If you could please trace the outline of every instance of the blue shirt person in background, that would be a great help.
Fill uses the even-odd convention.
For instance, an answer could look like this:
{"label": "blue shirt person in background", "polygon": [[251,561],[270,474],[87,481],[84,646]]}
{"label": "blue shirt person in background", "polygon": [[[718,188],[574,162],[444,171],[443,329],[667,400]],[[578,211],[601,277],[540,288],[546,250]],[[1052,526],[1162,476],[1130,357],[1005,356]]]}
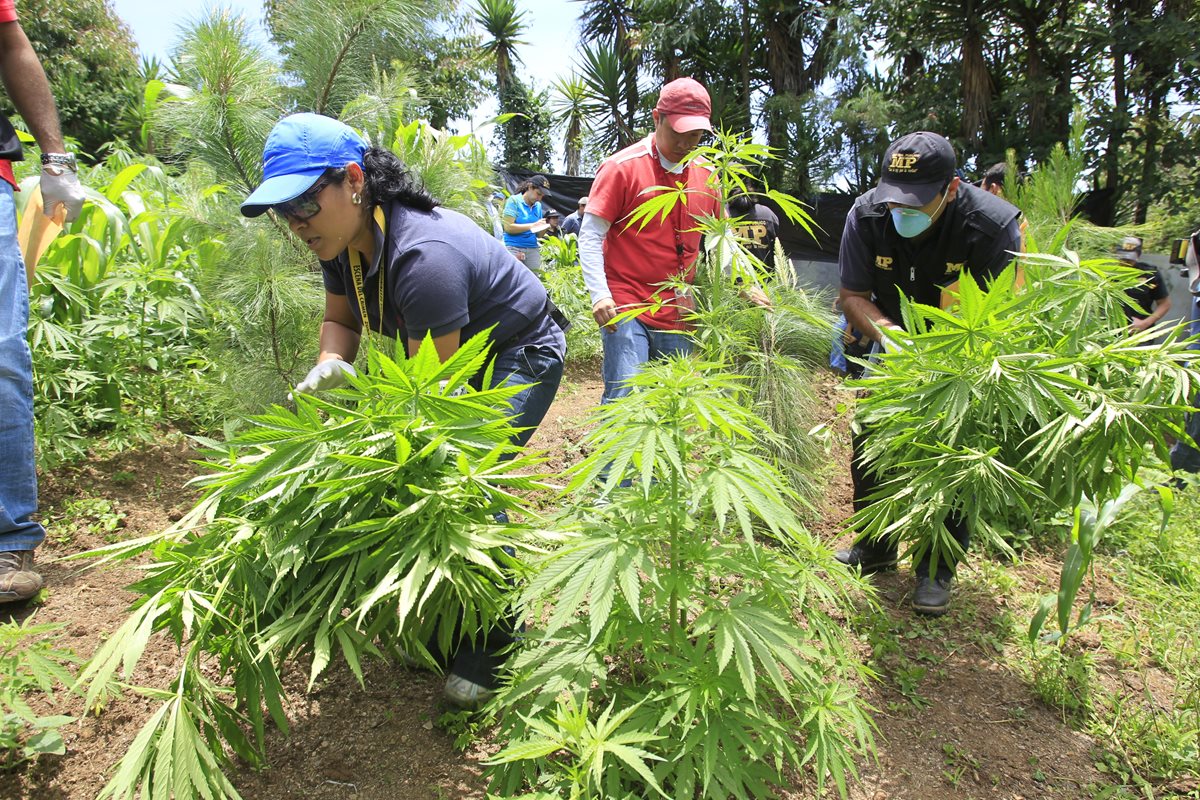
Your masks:
{"label": "blue shirt person in background", "polygon": [[534,175],[519,186],[516,193],[509,197],[505,204],[502,215],[504,232],[504,242],[509,251],[528,268],[535,273],[541,272],[541,260],[537,234],[548,228],[543,219],[544,209],[541,201],[550,187],[548,179],[541,175]]}

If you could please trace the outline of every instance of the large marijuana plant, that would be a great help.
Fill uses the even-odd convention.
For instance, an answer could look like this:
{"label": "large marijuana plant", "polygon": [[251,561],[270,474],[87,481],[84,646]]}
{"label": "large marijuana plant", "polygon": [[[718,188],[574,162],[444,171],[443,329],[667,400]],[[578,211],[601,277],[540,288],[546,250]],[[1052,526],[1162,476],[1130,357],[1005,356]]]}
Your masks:
{"label": "large marijuana plant", "polygon": [[487,345],[482,333],[442,364],[429,340],[414,358],[398,363],[372,352],[370,377],[355,378],[331,400],[300,395],[295,413],[278,406],[258,418],[206,464],[213,472],[198,481],[206,491],[194,510],[167,532],[95,551],[106,560],[126,560],[147,552],[152,560],[133,589],[139,595],[126,622],[95,655],[79,677],[92,708],[109,692],[119,671],[127,681],[152,634],[164,630],[182,650],[179,672],[169,687],[135,689],[162,702],[119,763],[102,797],[234,798],[239,795],[223,774],[231,755],[261,764],[266,720],[287,731],[280,671],[301,655],[309,660],[310,685],[339,653],[361,682],[361,660],[398,649],[433,666],[437,653],[451,651],[460,635],[477,636],[503,617],[512,561],[502,548],[532,539],[521,526],[496,524],[494,515],[520,506],[512,491],[541,486],[526,474],[537,461],[514,450],[507,400],[520,389],[500,388],[459,394],[485,361]]}
{"label": "large marijuana plant", "polygon": [[962,557],[942,523],[950,511],[962,516],[975,534],[1004,551],[1004,527],[1029,527],[1076,508],[1085,497],[1098,506],[1119,496],[1126,484],[1135,483],[1151,452],[1167,460],[1166,435],[1182,436],[1178,423],[1193,397],[1200,371],[1188,366],[1189,354],[1178,330],[1162,325],[1139,334],[1128,334],[1122,309],[1125,290],[1143,278],[1137,271],[1106,260],[1081,261],[1069,251],[1067,257],[1034,254],[1023,256],[1024,286],[1012,266],[985,289],[964,274],[953,311],[903,302],[905,334],[883,333],[902,340],[900,353],[884,356],[856,386],[870,390],[858,404],[858,420],[869,432],[864,455],[881,478],[871,504],[854,515],[849,524],[865,535],[894,538],[920,556],[931,550],[935,560]]}
{"label": "large marijuana plant", "polygon": [[[693,293],[693,309],[687,315],[701,358],[725,364],[746,379],[753,408],[777,435],[768,441],[774,459],[804,503],[818,495],[825,446],[815,434],[819,430],[814,371],[826,363],[834,330],[831,303],[823,294],[802,288],[787,256],[777,242],[771,265],[757,258],[738,234],[743,218],[724,215],[695,217],[694,224],[704,234],[704,247],[691,286],[681,279],[672,283],[682,293]],[[773,156],[769,148],[738,135],[720,132],[712,145],[697,148],[687,159],[703,162],[713,170],[711,188],[718,193],[725,208],[731,196],[743,194],[774,203],[790,220],[811,233],[813,221],[799,201],[785,193],[768,188],[754,192],[755,176]],[[655,191],[633,214],[627,224],[643,226],[656,216],[666,217],[677,204],[687,204],[689,190],[681,185],[654,187]],[[771,301],[768,310],[750,300],[747,290],[762,290]]]}
{"label": "large marijuana plant", "polygon": [[573,501],[559,521],[565,544],[535,563],[521,602],[527,618],[543,620],[509,664],[510,678],[498,698],[499,727],[508,744],[492,761],[493,789],[508,793],[537,788],[561,798],[764,797],[802,766],[811,765],[819,785],[831,779],[843,794],[856,758],[871,747],[873,728],[851,686],[861,672],[834,617],[855,580],[842,571],[827,573],[831,554],[806,531],[791,510],[796,499],[762,446],[777,436],[751,409],[746,381],[709,363],[679,358],[647,366],[632,381],[633,393],[596,411],[589,456],[571,472]]}

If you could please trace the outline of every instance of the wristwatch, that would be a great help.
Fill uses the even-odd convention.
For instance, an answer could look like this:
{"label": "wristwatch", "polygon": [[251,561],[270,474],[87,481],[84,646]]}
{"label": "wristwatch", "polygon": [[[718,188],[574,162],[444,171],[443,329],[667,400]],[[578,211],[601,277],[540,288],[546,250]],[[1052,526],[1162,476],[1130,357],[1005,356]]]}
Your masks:
{"label": "wristwatch", "polygon": [[50,174],[61,174],[65,171],[77,172],[77,166],[74,154],[70,153],[50,153],[42,152],[40,158],[41,164],[44,169],[49,168],[57,168],[57,171]]}

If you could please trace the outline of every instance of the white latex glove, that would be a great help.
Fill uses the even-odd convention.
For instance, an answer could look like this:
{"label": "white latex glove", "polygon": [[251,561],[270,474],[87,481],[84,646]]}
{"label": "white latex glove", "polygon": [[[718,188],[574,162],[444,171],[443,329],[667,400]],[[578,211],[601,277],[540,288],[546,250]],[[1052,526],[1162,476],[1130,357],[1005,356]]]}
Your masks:
{"label": "white latex glove", "polygon": [[305,378],[295,388],[295,393],[312,393],[337,388],[345,384],[347,375],[358,375],[352,365],[339,359],[331,359],[321,362],[312,368]]}
{"label": "white latex glove", "polygon": [[66,209],[65,221],[69,222],[75,219],[79,214],[85,199],[83,188],[75,171],[61,167],[49,166],[42,169],[40,181],[40,187],[43,199],[45,215],[53,220],[59,203]]}
{"label": "white latex glove", "polygon": [[[880,337],[880,342],[885,353],[892,354],[897,354],[912,346],[913,342],[907,339],[901,339],[893,338],[886,335]],[[903,329],[896,327],[889,327],[888,331],[903,336]]]}

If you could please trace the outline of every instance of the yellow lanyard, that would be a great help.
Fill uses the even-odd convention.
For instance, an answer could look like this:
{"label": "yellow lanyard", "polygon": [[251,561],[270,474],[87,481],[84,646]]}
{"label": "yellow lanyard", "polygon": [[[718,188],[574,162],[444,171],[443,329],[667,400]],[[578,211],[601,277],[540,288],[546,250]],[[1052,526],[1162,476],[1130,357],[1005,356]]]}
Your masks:
{"label": "yellow lanyard", "polygon": [[[357,250],[351,248],[347,251],[353,280],[354,288],[361,315],[362,326],[370,333],[371,331],[365,298],[365,288],[361,255]],[[379,324],[378,334],[383,337],[384,315],[384,260],[382,249],[379,254],[379,269],[377,275],[379,294],[378,300]],[[374,210],[374,220],[383,234],[383,240],[386,244],[386,222],[382,207],[376,206]]]}

